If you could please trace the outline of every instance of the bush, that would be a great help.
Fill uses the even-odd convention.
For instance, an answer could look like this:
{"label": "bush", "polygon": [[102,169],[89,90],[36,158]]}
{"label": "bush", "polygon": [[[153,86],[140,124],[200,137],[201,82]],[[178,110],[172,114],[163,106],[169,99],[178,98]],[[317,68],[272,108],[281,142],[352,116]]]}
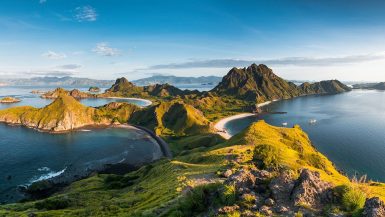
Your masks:
{"label": "bush", "polygon": [[234,185],[225,185],[222,193],[221,198],[224,204],[229,205],[231,205],[235,203],[236,199],[236,190]]}
{"label": "bush", "polygon": [[366,200],[366,196],[364,192],[362,192],[358,187],[352,186],[348,186],[350,187],[346,187],[344,193],[343,191],[342,200],[342,204],[347,211],[353,212],[363,208],[364,205]]}
{"label": "bush", "polygon": [[273,168],[277,168],[279,165],[279,150],[275,147],[270,145],[264,144],[256,147],[254,151],[254,161],[256,161],[258,167],[263,168],[261,169]]}
{"label": "bush", "polygon": [[208,208],[217,206],[222,203],[220,195],[219,195],[222,185],[217,183],[208,184],[196,187],[186,194],[184,198],[183,197],[175,209],[171,213],[169,216],[196,216],[204,212],[209,212]]}
{"label": "bush", "polygon": [[45,209],[48,210],[55,210],[64,209],[70,206],[70,200],[66,198],[51,198],[49,199],[48,199],[41,201],[35,203],[35,208],[39,210]]}

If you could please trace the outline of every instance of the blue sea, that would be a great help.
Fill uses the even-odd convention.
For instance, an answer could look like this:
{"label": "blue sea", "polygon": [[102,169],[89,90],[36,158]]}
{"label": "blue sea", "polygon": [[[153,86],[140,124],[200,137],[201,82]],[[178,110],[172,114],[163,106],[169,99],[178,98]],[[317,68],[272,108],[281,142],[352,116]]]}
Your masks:
{"label": "blue sea", "polygon": [[264,108],[274,112],[288,112],[285,114],[268,114],[255,117],[248,117],[231,121],[225,126],[230,134],[234,135],[258,120],[263,119],[268,123],[277,126],[282,126],[286,122],[288,127],[298,124],[306,132],[307,132],[315,147],[329,158],[337,167],[351,176],[355,176],[367,175],[372,180],[385,182],[385,91],[367,90],[353,90],[353,91],[336,95],[310,96],[300,97],[293,99],[274,102]]}
{"label": "blue sea", "polygon": [[[28,185],[36,181],[60,175],[64,173],[76,172],[81,174],[85,171],[101,168],[104,165],[122,162],[132,165],[144,164],[160,158],[163,156],[160,148],[156,142],[147,134],[140,130],[129,128],[119,128],[91,129],[62,134],[55,134],[43,133],[20,126],[12,126],[0,123],[0,203],[13,202],[23,198],[23,195],[17,190],[18,186],[23,186]],[[52,102],[52,100],[41,99],[38,95],[29,93],[33,90],[47,90],[49,89],[38,87],[0,87],[0,98],[7,96],[13,96],[21,99],[23,102],[11,104],[0,104],[0,109],[23,105],[31,105],[37,107],[42,107]],[[124,101],[143,106],[143,101],[120,99],[88,99],[79,101],[87,106],[100,106],[112,101]]]}

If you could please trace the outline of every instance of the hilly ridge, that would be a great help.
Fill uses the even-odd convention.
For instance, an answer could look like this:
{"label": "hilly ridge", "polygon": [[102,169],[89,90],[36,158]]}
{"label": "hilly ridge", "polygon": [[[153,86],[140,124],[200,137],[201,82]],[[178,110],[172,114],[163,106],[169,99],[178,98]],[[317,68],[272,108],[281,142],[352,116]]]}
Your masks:
{"label": "hilly ridge", "polygon": [[261,103],[274,100],[291,98],[303,95],[318,94],[334,94],[352,90],[348,87],[337,80],[331,80],[312,83],[305,83],[299,86],[285,80],[276,75],[272,70],[265,65],[261,64],[259,65],[253,64],[250,66],[242,69],[236,68],[231,69],[226,76],[224,76],[222,80],[211,92],[215,93],[221,96],[232,96],[249,101],[253,101],[257,103]]}

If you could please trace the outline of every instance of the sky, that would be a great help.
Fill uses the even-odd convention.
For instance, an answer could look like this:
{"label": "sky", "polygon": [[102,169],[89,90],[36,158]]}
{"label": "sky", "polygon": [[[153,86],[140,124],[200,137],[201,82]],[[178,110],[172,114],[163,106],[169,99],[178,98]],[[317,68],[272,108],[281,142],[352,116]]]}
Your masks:
{"label": "sky", "polygon": [[246,67],[252,63],[268,65],[277,74],[285,79],[308,80],[338,79],[345,81],[385,81],[385,1],[380,0],[195,0],[35,0],[1,0],[0,5],[0,78],[48,76],[62,76],[85,77],[100,79],[113,79],[124,76],[130,80],[157,75],[196,76],[206,76],[210,75],[223,76],[233,67]]}

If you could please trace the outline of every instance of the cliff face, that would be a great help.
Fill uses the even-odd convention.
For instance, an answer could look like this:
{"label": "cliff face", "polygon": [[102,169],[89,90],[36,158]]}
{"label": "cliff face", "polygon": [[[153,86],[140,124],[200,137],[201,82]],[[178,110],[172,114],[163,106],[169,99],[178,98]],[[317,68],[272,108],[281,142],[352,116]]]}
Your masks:
{"label": "cliff face", "polygon": [[303,94],[307,94],[305,95],[312,94],[335,94],[344,92],[349,91],[352,89],[349,87],[337,80],[326,80],[328,81],[323,81],[319,82],[311,83],[306,82],[300,85],[299,88]]}
{"label": "cliff face", "polygon": [[300,91],[298,89],[296,85],[281,78],[273,73],[271,69],[264,65],[258,65],[254,64],[244,69],[235,68],[231,69],[228,73],[216,87],[211,91],[221,95],[226,95],[235,96],[246,100],[259,102],[263,102],[276,99],[282,99],[294,97],[300,95]]}

